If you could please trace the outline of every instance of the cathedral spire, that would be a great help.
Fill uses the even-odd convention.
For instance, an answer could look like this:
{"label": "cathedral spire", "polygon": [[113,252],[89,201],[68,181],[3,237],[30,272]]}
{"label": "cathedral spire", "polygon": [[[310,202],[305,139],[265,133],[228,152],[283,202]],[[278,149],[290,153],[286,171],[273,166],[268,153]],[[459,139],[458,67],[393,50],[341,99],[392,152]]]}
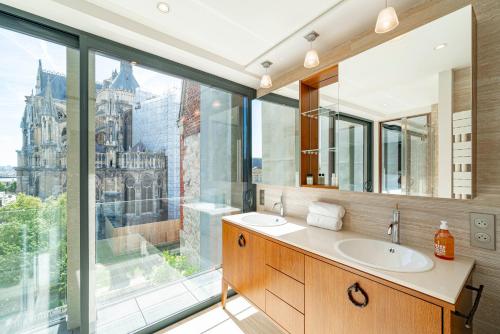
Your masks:
{"label": "cathedral spire", "polygon": [[38,62],[38,66],[37,73],[35,91],[36,89],[36,95],[38,95],[41,93],[42,89],[42,80],[43,72],[41,59],[39,59]]}
{"label": "cathedral spire", "polygon": [[111,89],[117,89],[129,91],[134,92],[139,85],[135,78],[133,74],[133,69],[131,63],[126,61],[120,61],[120,71],[113,81],[111,85]]}

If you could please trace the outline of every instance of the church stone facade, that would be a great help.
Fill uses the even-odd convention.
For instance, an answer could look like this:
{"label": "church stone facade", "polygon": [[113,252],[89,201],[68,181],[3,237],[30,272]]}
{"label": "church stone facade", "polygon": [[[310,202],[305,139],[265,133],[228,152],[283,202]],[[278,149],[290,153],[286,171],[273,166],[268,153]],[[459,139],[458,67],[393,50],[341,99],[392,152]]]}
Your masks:
{"label": "church stone facade", "polygon": [[66,116],[66,78],[60,74],[44,71],[40,60],[39,62],[35,87],[35,91],[25,98],[26,105],[23,117],[20,125],[23,138],[22,148],[18,152],[18,162],[16,170],[17,176],[17,191],[42,198],[46,198],[53,195],[57,195],[66,190],[66,163],[67,141]]}
{"label": "church stone facade", "polygon": [[[105,238],[105,223],[118,227],[161,221],[170,218],[166,199],[169,194],[167,157],[169,151],[178,151],[178,143],[167,142],[154,145],[147,145],[142,141],[140,133],[134,133],[134,115],[147,106],[150,100],[158,102],[158,98],[172,99],[171,103],[164,103],[166,109],[162,111],[165,117],[162,121],[168,126],[167,114],[178,114],[179,105],[172,96],[156,97],[149,93],[141,92],[130,63],[120,62],[120,71],[114,71],[110,78],[97,86],[95,125],[96,154],[95,158],[96,176],[96,210],[99,238]],[[21,125],[23,137],[23,146],[18,152],[17,182],[19,192],[44,198],[66,192],[67,142],[66,117],[66,79],[63,75],[45,71],[39,61],[35,90],[31,95],[26,97],[26,105]],[[171,191],[180,188],[178,183],[170,185]],[[162,136],[157,138],[158,141],[168,141]],[[135,127],[136,131],[148,131]]]}

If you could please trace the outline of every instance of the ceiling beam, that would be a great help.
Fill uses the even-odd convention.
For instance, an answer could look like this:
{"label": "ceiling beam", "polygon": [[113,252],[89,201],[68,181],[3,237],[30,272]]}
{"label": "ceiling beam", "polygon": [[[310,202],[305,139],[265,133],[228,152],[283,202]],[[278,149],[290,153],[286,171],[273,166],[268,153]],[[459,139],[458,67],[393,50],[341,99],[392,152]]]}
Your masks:
{"label": "ceiling beam", "polygon": [[[423,3],[412,8],[404,12],[398,14],[400,25],[394,30],[384,34],[378,34],[372,29],[366,31],[339,45],[335,46],[331,49],[320,54],[321,65],[313,69],[308,69],[304,68],[302,62],[282,73],[273,75],[273,87],[269,89],[263,89],[261,88],[257,90],[257,97],[260,97],[296,81],[315,74],[326,68],[339,63],[344,60],[408,32],[450,13],[471,4],[471,0],[428,0]],[[374,16],[374,25],[376,20]]]}

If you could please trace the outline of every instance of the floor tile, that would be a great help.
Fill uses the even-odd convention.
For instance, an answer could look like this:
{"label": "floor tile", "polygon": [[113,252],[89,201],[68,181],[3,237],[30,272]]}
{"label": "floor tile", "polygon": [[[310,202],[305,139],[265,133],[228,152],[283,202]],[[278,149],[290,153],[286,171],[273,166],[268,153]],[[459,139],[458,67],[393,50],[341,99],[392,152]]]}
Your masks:
{"label": "floor tile", "polygon": [[187,292],[180,295],[164,301],[153,306],[148,308],[143,309],[142,312],[147,322],[148,323],[152,323],[176,313],[198,303],[195,297],[191,293]]}

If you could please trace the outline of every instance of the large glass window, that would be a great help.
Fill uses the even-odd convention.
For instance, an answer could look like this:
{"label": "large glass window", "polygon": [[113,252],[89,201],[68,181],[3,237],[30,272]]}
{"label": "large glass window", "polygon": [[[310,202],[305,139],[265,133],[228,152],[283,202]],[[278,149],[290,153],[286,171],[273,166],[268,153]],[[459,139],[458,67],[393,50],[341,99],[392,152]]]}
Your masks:
{"label": "large glass window", "polygon": [[79,327],[79,252],[77,244],[79,224],[78,188],[79,154],[78,148],[79,86],[79,51],[37,38],[0,28],[0,48],[2,55],[0,66],[0,136],[1,140],[0,151],[0,327],[2,333],[46,332],[47,327],[54,326],[54,332],[65,332],[67,328]]}
{"label": "large glass window", "polygon": [[245,97],[100,54],[91,53],[91,63],[94,67],[90,73],[95,82],[91,90],[90,110],[95,110],[93,114],[95,162],[95,234],[95,289],[96,333],[130,333],[170,317],[219,295],[221,278],[221,216],[238,213],[243,209],[242,162],[242,145],[243,111],[248,105]]}

